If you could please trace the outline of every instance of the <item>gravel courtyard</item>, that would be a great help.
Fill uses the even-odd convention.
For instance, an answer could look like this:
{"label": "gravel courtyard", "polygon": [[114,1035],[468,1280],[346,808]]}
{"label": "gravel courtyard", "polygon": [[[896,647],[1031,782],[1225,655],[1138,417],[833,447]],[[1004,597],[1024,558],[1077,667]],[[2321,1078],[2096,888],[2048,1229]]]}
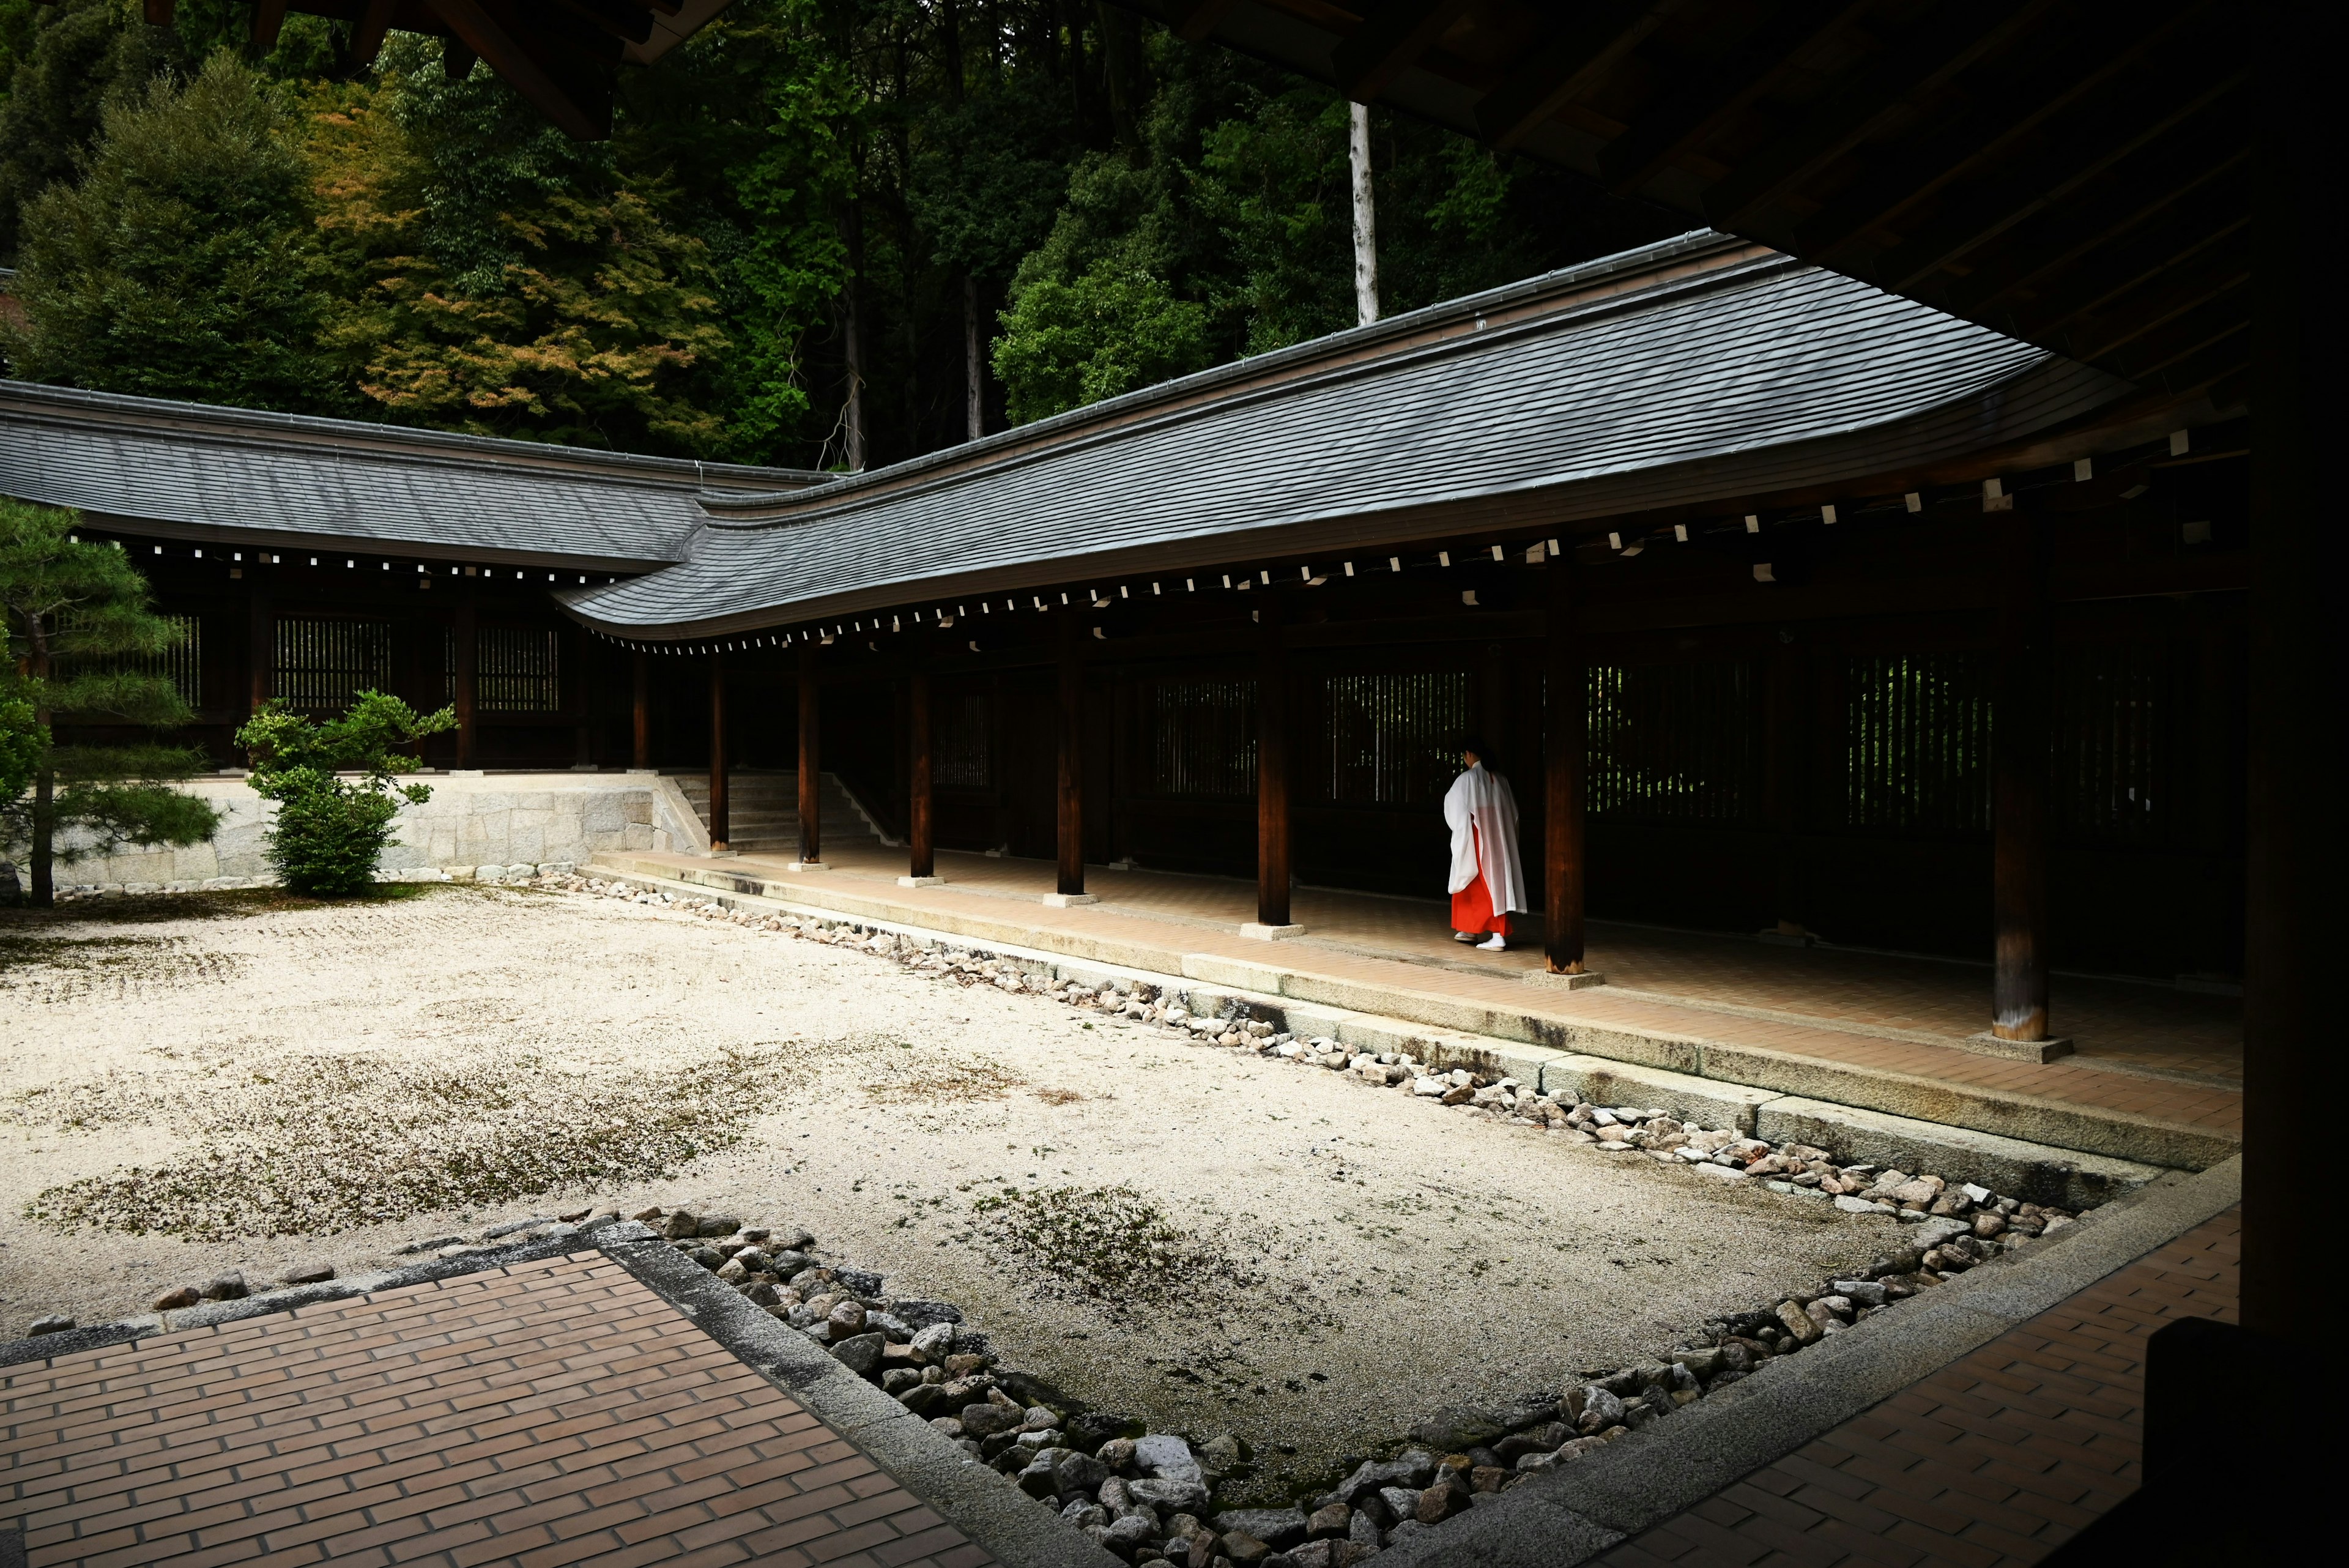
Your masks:
{"label": "gravel courtyard", "polygon": [[687,1205],[812,1231],[822,1256],[887,1274],[891,1292],[957,1302],[1003,1355],[1092,1406],[1147,1417],[1154,1430],[1239,1435],[1278,1468],[1307,1475],[1387,1444],[1437,1405],[1511,1398],[1651,1355],[1708,1318],[1760,1305],[1886,1251],[1897,1224],[1623,1157],[1308,1068],[1189,1044],[1171,1031],[923,977],[871,956],[585,896],[451,886],[371,905],[323,907],[238,894],[0,928],[0,1337],[50,1312],[93,1323],[144,1311],[158,1291],[237,1266],[261,1285],[298,1263],[386,1267],[401,1244],[498,1220],[588,1206]]}

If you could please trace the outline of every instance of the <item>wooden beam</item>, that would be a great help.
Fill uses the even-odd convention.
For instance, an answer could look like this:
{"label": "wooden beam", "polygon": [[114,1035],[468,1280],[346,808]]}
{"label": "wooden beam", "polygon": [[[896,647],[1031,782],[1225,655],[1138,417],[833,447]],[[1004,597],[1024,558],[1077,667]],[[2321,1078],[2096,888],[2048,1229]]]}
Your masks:
{"label": "wooden beam", "polygon": [[1236,6],[1237,0],[1195,0],[1174,25],[1174,31],[1185,40],[1195,43],[1206,40]]}
{"label": "wooden beam", "polygon": [[1991,531],[2000,595],[1992,731],[1993,957],[1992,1033],[2001,1039],[2031,1044],[2049,1039],[2047,885],[2050,662],[2044,522],[2020,509],[1992,516]]}
{"label": "wooden beam", "polygon": [[1510,149],[1609,70],[1661,25],[1671,0],[1600,0],[1578,11],[1498,86],[1477,101],[1474,109],[1479,135],[1497,150]]}
{"label": "wooden beam", "polygon": [[2209,0],[2195,0],[2149,25],[2137,9],[2108,2],[2067,15],[2055,37],[2033,41],[2027,53],[2037,68],[2014,73],[1971,108],[1907,143],[1888,149],[1879,163],[1825,209],[1798,225],[1793,248],[1807,259],[1827,265],[1875,228],[1893,221],[1969,173],[2023,142],[2072,107],[2094,96],[2168,42],[2205,7]]}
{"label": "wooden beam", "polygon": [[1585,775],[1588,739],[1587,680],[1571,554],[1549,558],[1543,568],[1545,697],[1543,722],[1544,759],[1545,954],[1547,972],[1573,974],[1585,972],[1586,945],[1585,913],[1587,880]]}
{"label": "wooden beam", "polygon": [[2094,363],[2170,325],[2228,291],[2242,288],[2251,280],[2252,265],[2247,219],[2236,244],[2220,245],[2192,265],[2173,270],[2161,280],[2159,286],[2122,296],[2126,304],[2105,316],[2089,317],[2066,336],[2067,348],[2074,356]]}
{"label": "wooden beam", "polygon": [[1707,190],[1703,201],[1708,218],[1716,227],[1737,232],[1762,208],[1813,178],[1846,154],[1898,121],[1910,99],[1939,88],[2040,21],[2058,0],[2007,0],[2002,5],[1940,6],[1879,57],[1868,58],[1818,96],[1818,107],[1798,123],[1741,161],[1730,174]]}
{"label": "wooden beam", "polygon": [[2021,166],[2004,166],[1930,223],[1878,254],[1872,267],[1882,285],[1897,292],[1910,292],[1930,276],[2021,223],[2071,199],[2142,151],[2157,161],[2182,153],[2192,140],[2232,140],[2211,123],[2212,112],[2250,79],[2248,67],[2212,82],[2189,99],[2157,100],[2149,117],[2129,116],[2119,104],[2092,103],[2072,135],[2033,155]]}
{"label": "wooden beam", "polygon": [[366,0],[354,25],[344,57],[344,69],[354,75],[370,67],[377,57],[388,30],[397,0]]}
{"label": "wooden beam", "polygon": [[1279,594],[1262,593],[1258,607],[1257,709],[1257,826],[1258,854],[1257,923],[1272,929],[1290,924],[1291,853],[1288,701],[1290,670]]}
{"label": "wooden beam", "polygon": [[1333,71],[1340,92],[1353,101],[1368,104],[1375,100],[1396,77],[1417,62],[1468,8],[1469,0],[1387,0],[1371,10],[1333,52]]}
{"label": "wooden beam", "polygon": [[811,866],[822,865],[821,694],[818,662],[819,646],[814,638],[802,636],[797,664],[797,741],[796,776],[800,863]]}
{"label": "wooden beam", "polygon": [[1743,36],[1725,42],[1709,63],[1694,70],[1675,73],[1676,80],[1654,107],[1642,110],[1625,132],[1599,151],[1599,178],[1618,194],[1628,194],[1643,185],[1670,160],[1750,106],[1787,66],[1878,8],[1875,0],[1797,0],[1766,15]]}
{"label": "wooden beam", "polygon": [[928,878],[935,874],[931,680],[927,669],[916,668],[909,677],[908,726],[908,808],[909,877]]}
{"label": "wooden beam", "polygon": [[457,768],[469,769],[475,766],[477,731],[477,617],[472,598],[473,578],[463,578],[465,598],[456,612],[454,629],[455,645],[454,706],[457,722]]}
{"label": "wooden beam", "polygon": [[[2143,157],[2130,161],[2134,166],[2055,212],[2044,215],[2000,247],[1998,254],[1971,265],[1967,276],[1949,286],[1940,303],[1970,317],[2017,300],[2015,319],[2055,323],[2194,252],[2215,231],[2231,231],[2248,221],[2248,200],[2232,176],[2249,156],[2249,147],[2220,144],[2194,148],[2181,165],[2156,169]],[[2106,258],[2101,265],[2082,265],[2102,252]],[[2071,301],[2063,306],[2052,303],[2057,294]]]}
{"label": "wooden beam", "polygon": [[148,25],[158,26],[171,26],[174,21],[176,0],[143,0],[143,16]]}
{"label": "wooden beam", "polygon": [[2247,276],[2156,330],[2104,357],[2098,367],[2136,382],[2167,378],[2178,368],[2234,339],[2236,353],[2248,355],[2251,304]]}
{"label": "wooden beam", "polygon": [[709,815],[708,826],[713,850],[727,849],[730,838],[728,740],[727,678],[723,651],[713,651],[709,657]]}
{"label": "wooden beam", "polygon": [[450,82],[461,82],[468,78],[480,57],[459,38],[452,36],[442,40],[441,60],[444,79]]}
{"label": "wooden beam", "polygon": [[554,0],[564,9],[586,20],[600,30],[614,37],[635,44],[643,44],[650,38],[652,26],[650,11],[628,0]]}
{"label": "wooden beam", "polygon": [[551,60],[545,48],[531,48],[521,27],[507,20],[496,0],[429,0],[460,40],[487,62],[525,99],[562,130],[579,140],[597,140],[608,131],[609,92],[600,105],[588,98],[573,72],[564,70]]}
{"label": "wooden beam", "polygon": [[287,8],[286,0],[256,0],[251,23],[250,38],[252,51],[256,55],[265,55],[274,49],[277,44]]}
{"label": "wooden beam", "polygon": [[1057,757],[1056,805],[1057,893],[1067,898],[1084,894],[1083,846],[1083,773],[1082,768],[1084,649],[1087,633],[1083,615],[1067,609],[1057,618]]}

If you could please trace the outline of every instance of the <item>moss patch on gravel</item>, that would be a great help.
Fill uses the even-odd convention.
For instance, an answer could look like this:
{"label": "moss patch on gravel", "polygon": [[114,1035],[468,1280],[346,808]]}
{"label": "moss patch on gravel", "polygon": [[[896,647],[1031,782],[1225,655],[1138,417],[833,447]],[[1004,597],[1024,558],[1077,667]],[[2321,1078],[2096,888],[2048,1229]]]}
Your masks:
{"label": "moss patch on gravel", "polygon": [[530,1053],[417,1062],[368,1054],[286,1056],[244,1071],[183,1074],[167,1096],[143,1101],[106,1081],[70,1086],[18,1100],[20,1116],[69,1127],[158,1114],[188,1128],[187,1150],[163,1166],[125,1168],[44,1189],[26,1207],[27,1217],[52,1226],[171,1233],[202,1241],[296,1234],[323,1235],[429,1211],[493,1205],[539,1194],[677,1176],[698,1157],[735,1145],[778,1092],[886,1045],[869,1038],[719,1050],[651,1072],[632,1067],[565,1065]]}
{"label": "moss patch on gravel", "polygon": [[1264,1278],[1238,1256],[1173,1221],[1157,1203],[1129,1186],[1066,1187],[1009,1192],[978,1199],[972,1207],[991,1239],[1037,1269],[1045,1293],[1087,1297],[1114,1314],[1138,1308],[1164,1309],[1203,1306],[1214,1299],[1259,1285]]}

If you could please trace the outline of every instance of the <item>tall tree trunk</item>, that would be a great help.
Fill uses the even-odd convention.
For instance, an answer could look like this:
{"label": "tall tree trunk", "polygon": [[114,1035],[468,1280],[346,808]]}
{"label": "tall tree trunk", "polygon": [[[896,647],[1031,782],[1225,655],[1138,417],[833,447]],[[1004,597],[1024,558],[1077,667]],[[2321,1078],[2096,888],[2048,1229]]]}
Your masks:
{"label": "tall tree trunk", "polygon": [[1352,103],[1350,109],[1350,148],[1355,290],[1359,325],[1368,325],[1379,319],[1380,310],[1371,140],[1370,109],[1365,104]]}
{"label": "tall tree trunk", "polygon": [[966,379],[966,411],[967,439],[976,441],[984,435],[984,366],[977,279],[966,272],[962,280],[964,316],[964,340]]}
{"label": "tall tree trunk", "polygon": [[861,197],[852,197],[848,206],[846,227],[849,275],[843,294],[844,351],[847,385],[845,415],[846,466],[854,472],[866,466],[866,421],[860,297],[864,254]]}

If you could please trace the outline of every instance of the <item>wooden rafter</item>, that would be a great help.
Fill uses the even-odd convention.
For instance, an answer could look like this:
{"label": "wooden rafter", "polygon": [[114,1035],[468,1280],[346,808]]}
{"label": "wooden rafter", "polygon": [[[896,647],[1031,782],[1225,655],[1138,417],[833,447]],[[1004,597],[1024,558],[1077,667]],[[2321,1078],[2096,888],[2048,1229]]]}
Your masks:
{"label": "wooden rafter", "polygon": [[250,27],[251,47],[256,54],[266,54],[276,47],[287,9],[286,0],[256,0]]}
{"label": "wooden rafter", "polygon": [[1356,102],[1373,102],[1395,78],[1418,61],[1467,9],[1470,0],[1387,0],[1371,11],[1334,53],[1333,64],[1340,90]]}
{"label": "wooden rafter", "polygon": [[1578,12],[1533,53],[1533,57],[1476,103],[1475,110],[1479,133],[1497,149],[1514,147],[1620,60],[1661,25],[1670,8],[1669,0],[1599,0]]}
{"label": "wooden rafter", "polygon": [[606,133],[609,107],[608,88],[600,103],[581,89],[576,72],[564,69],[544,46],[532,49],[523,30],[512,24],[510,10],[496,0],[432,0],[433,6],[460,39],[559,128],[582,140],[595,140]]}
{"label": "wooden rafter", "polygon": [[1667,161],[1750,105],[1794,61],[1828,41],[1877,8],[1875,0],[1799,0],[1764,16],[1750,32],[1730,43],[1707,66],[1684,72],[1659,104],[1642,111],[1626,134],[1607,145],[1599,155],[1600,179],[1619,194],[1638,190]]}
{"label": "wooden rafter", "polygon": [[365,0],[350,36],[345,59],[347,69],[354,73],[371,66],[379,52],[390,24],[397,0]]}

